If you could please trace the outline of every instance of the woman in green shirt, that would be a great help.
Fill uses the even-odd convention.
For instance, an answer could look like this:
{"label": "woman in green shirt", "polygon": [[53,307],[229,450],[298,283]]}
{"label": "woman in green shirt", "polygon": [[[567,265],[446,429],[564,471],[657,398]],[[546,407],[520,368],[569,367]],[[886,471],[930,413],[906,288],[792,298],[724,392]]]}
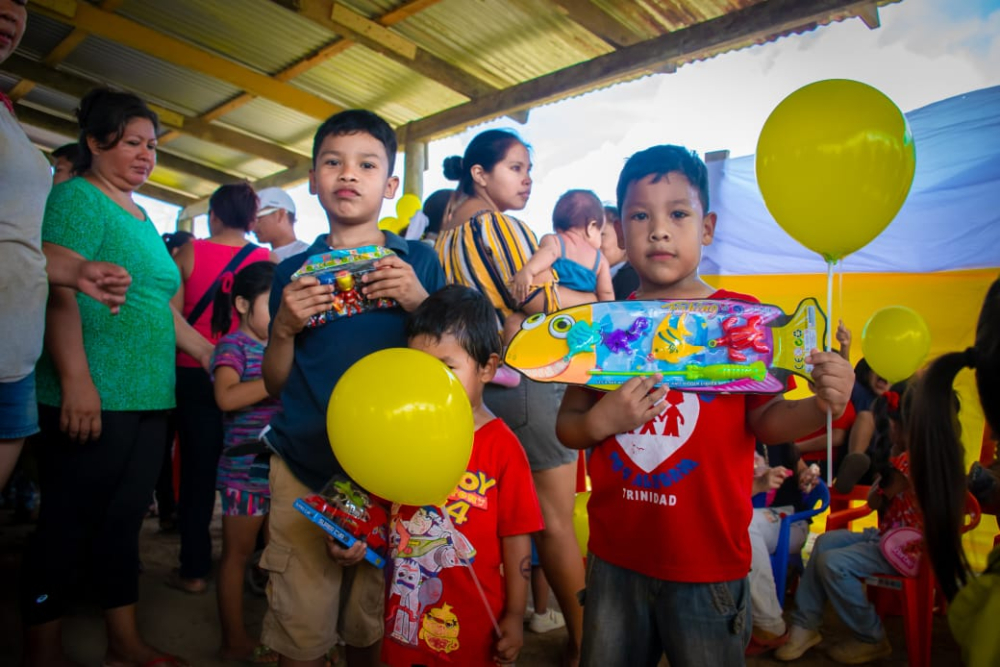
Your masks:
{"label": "woman in green shirt", "polygon": [[166,443],[166,415],[174,406],[174,351],[177,344],[201,358],[208,341],[179,326],[169,302],[180,285],[178,271],[146,212],[133,201],[132,193],[145,182],[155,165],[157,116],[135,95],[96,89],[82,99],[79,111],[82,155],[77,177],[54,188],[47,202],[42,231],[43,243],[61,246],[87,259],[112,262],[126,268],[133,278],[127,299],[116,316],[97,303],[61,288],[52,289],[47,317],[46,350],[36,370],[41,432],[37,449],[43,502],[37,532],[25,561],[23,607],[28,665],[68,665],[60,643],[60,624],[79,563],[89,563],[106,616],[109,643],[103,664],[120,667],[146,664],[175,665],[184,663],[145,643],[135,622],[138,593],[138,534],[152,495]]}

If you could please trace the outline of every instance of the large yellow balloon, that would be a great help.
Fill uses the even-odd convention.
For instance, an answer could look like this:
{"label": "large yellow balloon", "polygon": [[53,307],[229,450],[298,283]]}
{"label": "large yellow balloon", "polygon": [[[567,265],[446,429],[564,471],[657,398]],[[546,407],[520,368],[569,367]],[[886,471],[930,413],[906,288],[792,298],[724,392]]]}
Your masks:
{"label": "large yellow balloon", "polygon": [[390,231],[398,234],[407,224],[407,220],[401,220],[395,217],[386,216],[380,219],[378,225],[381,230],[386,231]]}
{"label": "large yellow balloon", "polygon": [[907,121],[895,104],[877,89],[851,80],[825,80],[802,87],[784,99],[769,116],[759,136],[756,157],[756,175],[766,206],[779,225],[799,242],[831,263],[867,245],[893,220],[909,193],[915,169],[915,148]]}
{"label": "large yellow balloon", "polygon": [[930,350],[930,334],[926,323],[920,315],[911,309],[903,306],[890,306],[876,311],[867,322],[862,333],[862,348],[864,357],[873,370],[892,384],[911,377],[919,368]]}
{"label": "large yellow balloon", "polygon": [[368,491],[392,501],[415,506],[441,504],[455,488],[466,469],[471,455],[474,427],[470,402],[460,381],[442,362],[423,352],[401,348],[393,348],[376,352],[361,359],[345,372],[334,388],[327,412],[328,435],[335,456],[348,475]]}
{"label": "large yellow balloon", "polygon": [[397,201],[395,209],[398,218],[408,222],[413,215],[422,208],[422,203],[420,199],[417,195],[410,193],[405,194]]}
{"label": "large yellow balloon", "polygon": [[576,537],[582,555],[585,559],[588,553],[589,531],[589,519],[587,507],[591,493],[590,491],[576,493],[573,514],[573,524]]}

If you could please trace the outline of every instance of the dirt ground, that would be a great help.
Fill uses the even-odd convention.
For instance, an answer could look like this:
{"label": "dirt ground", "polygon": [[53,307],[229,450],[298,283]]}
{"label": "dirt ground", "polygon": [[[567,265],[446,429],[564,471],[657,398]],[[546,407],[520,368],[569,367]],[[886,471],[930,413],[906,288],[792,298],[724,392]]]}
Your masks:
{"label": "dirt ground", "polygon": [[[141,556],[144,568],[140,581],[139,619],[145,636],[152,644],[184,657],[197,667],[227,667],[244,663],[218,660],[219,629],[214,587],[206,595],[194,596],[168,588],[164,582],[177,561],[179,541],[178,535],[159,533],[156,519],[145,521],[141,539]],[[31,526],[9,524],[9,514],[0,511],[0,625],[0,667],[19,665],[21,646],[21,634],[16,605],[17,582],[23,544]],[[102,615],[94,605],[82,602],[64,624],[64,643],[67,653],[82,664],[95,667],[101,664],[105,643]],[[565,629],[541,635],[525,631],[525,645],[517,664],[521,667],[557,666],[566,637]],[[939,616],[934,621],[931,664],[952,666],[961,664],[959,651],[948,631],[945,619]],[[822,666],[837,664],[827,658],[823,649],[848,636],[843,624],[830,611],[826,620],[823,644],[795,665]],[[886,625],[894,651],[891,658],[872,664],[898,666],[907,664],[901,618],[889,618]],[[259,631],[267,600],[248,591],[246,599],[247,622],[252,632]],[[787,664],[764,658],[747,660],[749,667]],[[219,521],[217,516],[213,527],[216,547],[221,542]]]}

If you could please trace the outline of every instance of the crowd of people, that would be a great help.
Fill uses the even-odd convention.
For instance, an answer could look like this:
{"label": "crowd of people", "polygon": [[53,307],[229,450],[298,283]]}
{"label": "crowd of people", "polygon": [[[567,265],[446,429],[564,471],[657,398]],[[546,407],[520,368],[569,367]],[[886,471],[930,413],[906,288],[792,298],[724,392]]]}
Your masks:
{"label": "crowd of people", "polygon": [[[681,146],[657,145],[631,155],[620,173],[613,205],[582,189],[564,193],[552,214],[553,233],[540,238],[513,214],[526,207],[533,185],[531,149],[515,132],[488,129],[443,166],[458,187],[429,196],[422,239],[407,239],[378,227],[380,207],[397,193],[395,132],[370,111],[348,110],[328,118],[315,132],[309,185],[326,214],[330,230],[310,243],[295,238],[295,203],[280,189],[224,184],[209,199],[209,238],[159,234],[133,196],[155,167],[159,118],[136,95],[96,88],[79,102],[79,143],[54,153],[55,171],[24,135],[6,98],[0,113],[0,267],[5,285],[0,297],[0,485],[6,482],[28,436],[38,465],[42,503],[19,583],[26,667],[75,664],[62,646],[61,629],[81,567],[89,570],[106,617],[108,667],[184,665],[186,660],[144,641],[137,622],[140,528],[155,494],[162,527],[180,531],[180,557],[169,585],[195,595],[217,584],[222,657],[262,664],[325,665],[340,644],[348,665],[512,664],[522,648],[533,550],[563,616],[548,613],[545,586],[534,588],[538,627],[567,627],[567,665],[670,665],[743,664],[745,654],[773,650],[778,660],[796,660],[818,643],[825,604],[829,600],[853,637],[829,652],[836,661],[858,665],[891,653],[883,625],[863,594],[862,577],[894,569],[879,545],[886,534],[903,526],[927,532],[928,556],[948,598],[960,597],[972,580],[958,537],[966,484],[949,385],[959,367],[975,367],[987,422],[997,427],[998,288],[987,294],[974,348],[934,361],[924,377],[891,387],[863,362],[850,367],[850,330],[840,325],[837,351],[810,351],[812,396],[669,393],[659,374],[633,377],[610,393],[523,378],[502,363],[504,347],[522,326],[570,306],[610,300],[757,299],[710,286],[698,274],[701,253],[716,233],[704,162]],[[345,473],[328,443],[327,405],[337,381],[357,360],[380,349],[409,346],[449,365],[470,399],[475,433],[467,474],[480,485],[456,490],[441,507],[388,506],[388,564],[383,571],[365,562],[364,541],[345,548],[292,506]],[[869,504],[880,512],[879,528],[860,533],[834,530],[819,537],[798,586],[788,628],[767,570],[777,522],[818,484],[828,413],[839,448],[836,493],[869,481]],[[317,324],[316,317],[343,307],[343,284],[297,273],[315,255],[368,246],[390,249],[349,290],[384,306]],[[260,543],[269,603],[260,638],[250,635],[243,621],[243,572]],[[586,450],[591,483],[586,570],[573,525],[579,451]],[[24,29],[24,5],[0,0],[0,16],[15,38],[0,43],[0,62],[14,50]],[[210,523],[219,494],[222,511],[222,560],[214,575]],[[177,437],[180,496],[172,497],[170,446]],[[668,408],[687,424],[681,433],[660,428]],[[656,493],[637,493],[653,477],[669,479]],[[791,549],[801,550],[809,527],[797,525]],[[968,655],[996,657],[997,647],[979,644]],[[771,505],[755,510],[749,499],[762,492]]]}

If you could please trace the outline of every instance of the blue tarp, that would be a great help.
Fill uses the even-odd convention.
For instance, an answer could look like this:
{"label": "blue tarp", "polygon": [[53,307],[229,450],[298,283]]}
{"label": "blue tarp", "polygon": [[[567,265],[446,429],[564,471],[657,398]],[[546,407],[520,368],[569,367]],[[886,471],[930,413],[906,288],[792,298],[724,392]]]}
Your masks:
{"label": "blue tarp", "polygon": [[[866,247],[843,259],[844,272],[922,272],[1000,267],[1000,85],[944,100],[906,114],[916,146],[916,171],[909,197],[893,222]],[[711,275],[737,275],[826,273],[826,264],[819,256],[800,245],[781,229],[766,209],[754,176],[754,155],[710,163],[712,207],[719,216],[714,243],[704,250],[701,273]],[[851,192],[838,192],[834,182],[830,191],[836,196],[851,197]]]}

